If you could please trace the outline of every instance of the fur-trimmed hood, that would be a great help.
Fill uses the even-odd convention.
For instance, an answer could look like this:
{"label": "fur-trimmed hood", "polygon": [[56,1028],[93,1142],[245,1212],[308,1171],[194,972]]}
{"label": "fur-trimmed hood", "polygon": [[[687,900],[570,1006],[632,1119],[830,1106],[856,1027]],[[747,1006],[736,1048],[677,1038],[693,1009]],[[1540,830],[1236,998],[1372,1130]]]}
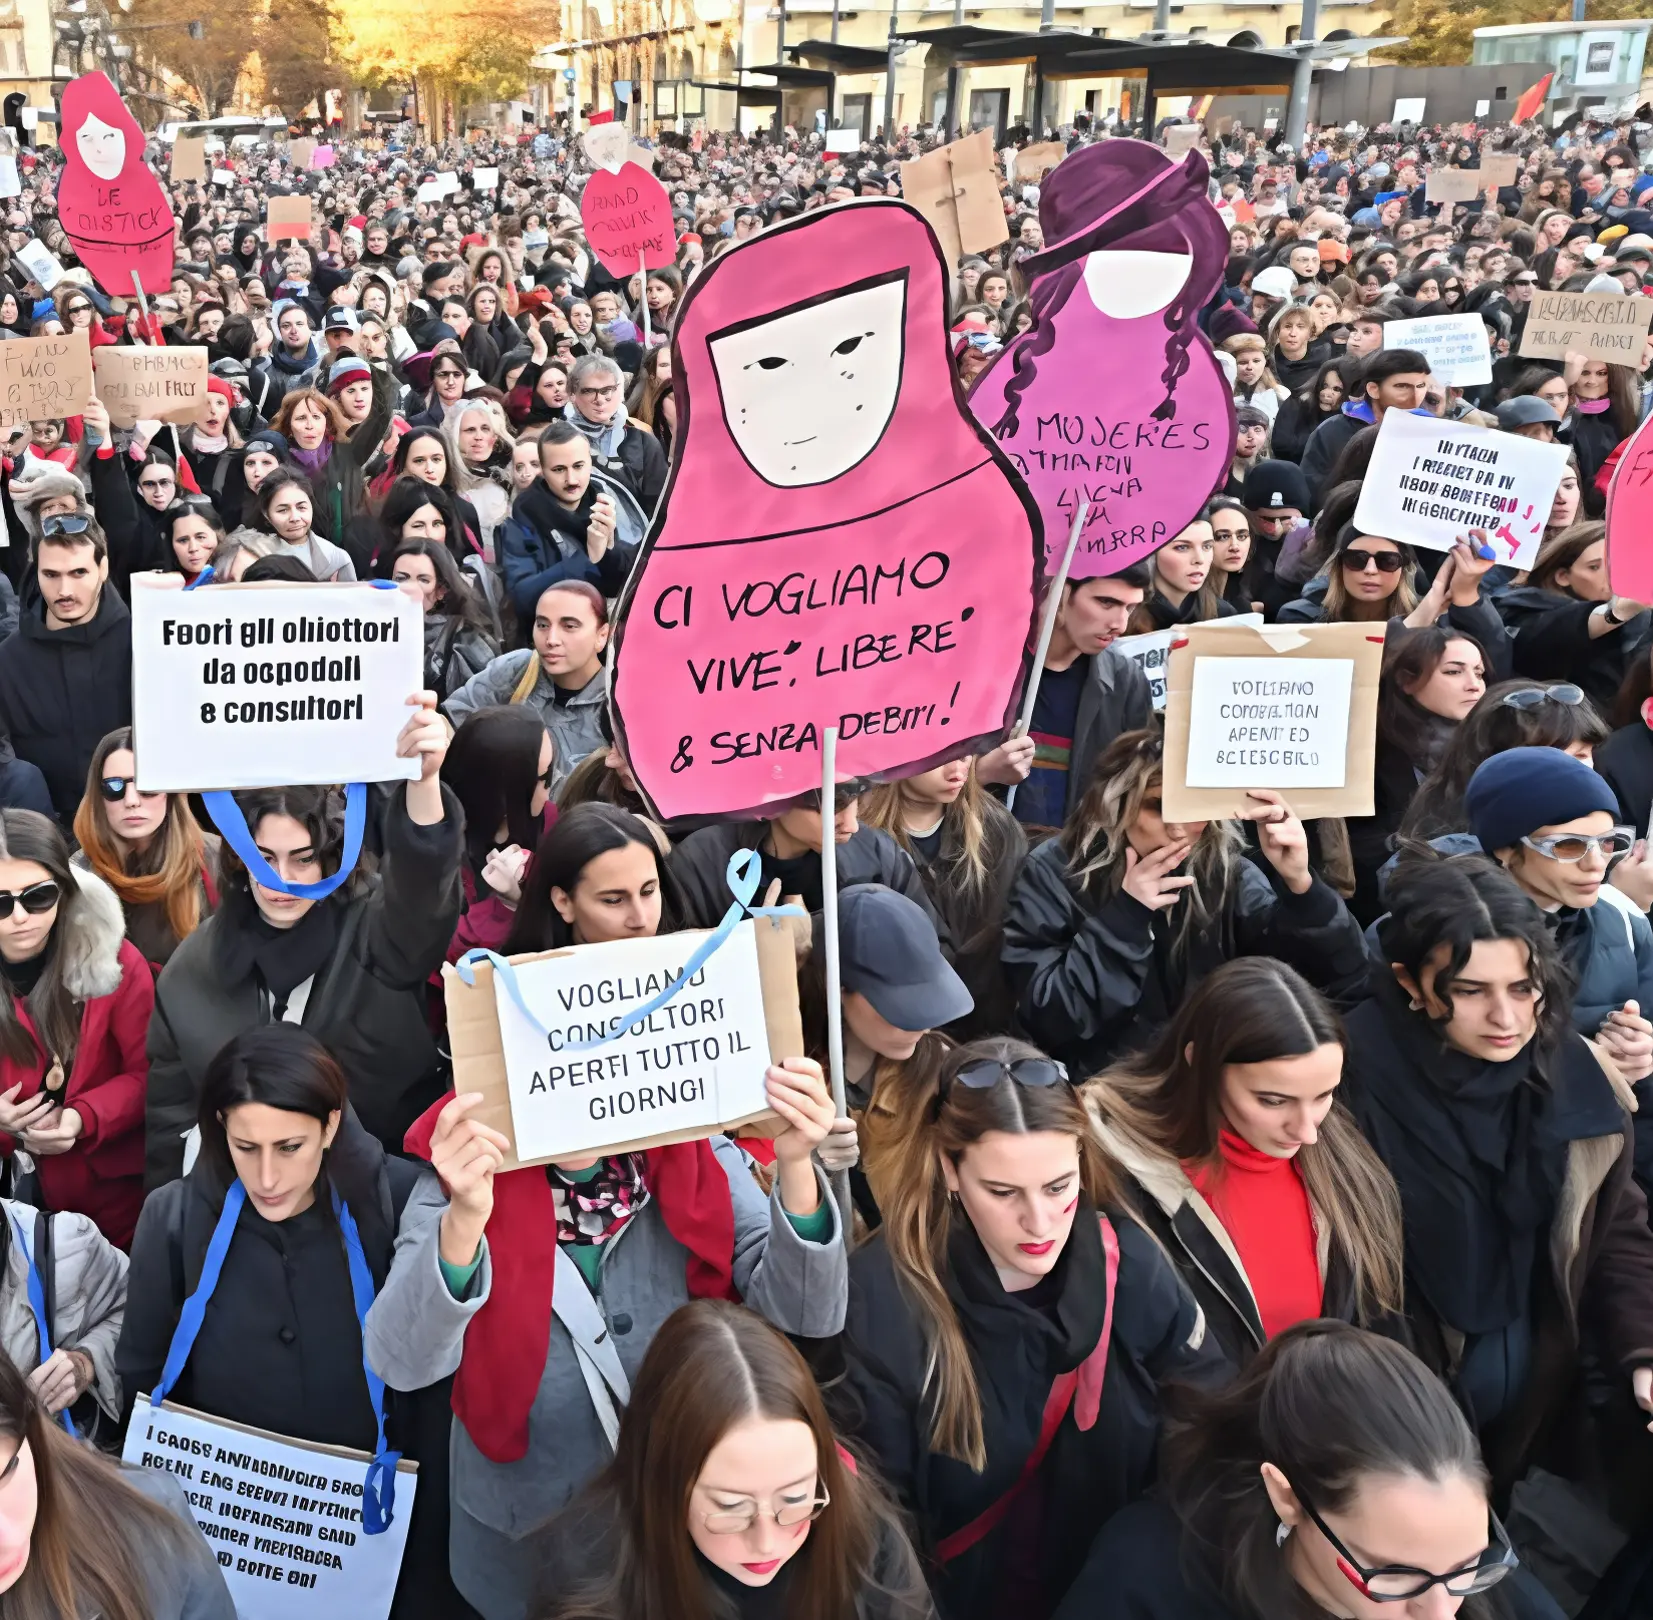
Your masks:
{"label": "fur-trimmed hood", "polygon": [[80,902],[60,941],[64,986],[76,1000],[82,1002],[112,994],[120,985],[123,975],[118,953],[126,932],[124,912],[116,893],[101,877],[75,865],[71,870],[80,892]]}

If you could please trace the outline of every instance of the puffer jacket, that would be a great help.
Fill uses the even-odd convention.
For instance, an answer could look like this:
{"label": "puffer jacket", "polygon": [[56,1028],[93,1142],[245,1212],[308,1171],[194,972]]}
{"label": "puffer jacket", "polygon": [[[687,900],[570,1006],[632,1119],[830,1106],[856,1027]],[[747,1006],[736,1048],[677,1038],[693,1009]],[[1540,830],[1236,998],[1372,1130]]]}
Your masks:
{"label": "puffer jacket", "polygon": [[[608,670],[602,669],[565,704],[556,703],[557,686],[541,666],[536,672],[535,684],[523,702],[537,712],[552,739],[554,752],[551,792],[554,798],[569,774],[591,753],[608,748],[602,722],[608,696]],[[456,728],[475,710],[509,704],[531,661],[539,662],[534,649],[520,649],[500,654],[448,696],[441,709]]]}
{"label": "puffer jacket", "polygon": [[618,596],[635,561],[647,524],[641,507],[628,487],[594,468],[590,488],[608,494],[617,513],[613,542],[599,563],[591,563],[583,540],[568,532],[563,509],[539,479],[514,500],[509,518],[500,526],[497,543],[499,560],[508,593],[520,620],[530,624],[540,595],[555,584],[577,579],[591,584],[607,597]]}

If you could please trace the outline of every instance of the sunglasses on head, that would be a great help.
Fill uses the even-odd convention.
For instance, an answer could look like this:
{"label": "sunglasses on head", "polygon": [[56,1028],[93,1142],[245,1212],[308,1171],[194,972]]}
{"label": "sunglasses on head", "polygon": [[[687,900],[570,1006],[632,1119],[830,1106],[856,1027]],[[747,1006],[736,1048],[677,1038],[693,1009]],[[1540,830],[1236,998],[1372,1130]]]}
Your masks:
{"label": "sunglasses on head", "polygon": [[961,1066],[954,1076],[952,1082],[974,1090],[990,1090],[1004,1077],[1016,1084],[1035,1089],[1047,1089],[1059,1083],[1068,1084],[1068,1073],[1064,1065],[1053,1059],[1040,1057],[1019,1059],[1009,1062],[991,1058],[975,1059]]}
{"label": "sunglasses on head", "polygon": [[[100,779],[100,789],[103,799],[111,804],[123,800],[129,787],[136,787],[135,779],[116,776],[107,776]],[[147,799],[164,796],[161,792],[149,792],[139,789],[140,796]]]}
{"label": "sunglasses on head", "polygon": [[45,880],[15,892],[0,891],[0,919],[10,919],[15,913],[16,906],[20,902],[26,914],[39,915],[49,911],[59,903],[61,890],[56,880]]}
{"label": "sunglasses on head", "polygon": [[1522,710],[1535,709],[1548,700],[1568,706],[1577,706],[1585,702],[1586,695],[1580,686],[1569,683],[1559,683],[1545,687],[1526,687],[1506,694],[1498,700],[1501,706]]}
{"label": "sunglasses on head", "polygon": [[53,516],[45,519],[42,524],[42,535],[46,538],[54,538],[65,535],[81,535],[87,532],[90,521],[89,517],[77,513]]}
{"label": "sunglasses on head", "polygon": [[1374,552],[1352,547],[1342,554],[1342,565],[1351,571],[1362,572],[1374,567],[1380,574],[1397,574],[1403,565],[1403,559],[1398,552]]}

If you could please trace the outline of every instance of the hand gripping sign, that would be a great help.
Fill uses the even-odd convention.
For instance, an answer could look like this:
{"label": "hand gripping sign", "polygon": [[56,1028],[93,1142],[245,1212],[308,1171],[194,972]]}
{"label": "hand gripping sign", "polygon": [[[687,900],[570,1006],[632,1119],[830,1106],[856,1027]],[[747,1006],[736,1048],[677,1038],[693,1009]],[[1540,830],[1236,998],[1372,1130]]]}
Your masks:
{"label": "hand gripping sign", "polygon": [[772,811],[821,791],[823,728],[839,727],[839,779],[895,777],[997,742],[1014,717],[1036,633],[1037,510],[1006,459],[963,405],[950,365],[945,316],[945,271],[933,231],[913,208],[876,198],[798,217],[723,255],[692,283],[673,333],[679,432],[671,477],[617,615],[613,692],[617,730],[644,794],[663,817]]}
{"label": "hand gripping sign", "polygon": [[1046,247],[1025,261],[1033,326],[1010,344],[971,389],[970,407],[1024,475],[1042,511],[1046,566],[1055,571],[1080,503],[1091,503],[1071,572],[1075,579],[1110,574],[1149,555],[1187,525],[1226,476],[1235,429],[1231,393],[1195,317],[1219,284],[1228,250],[1227,229],[1206,196],[1209,166],[1195,150],[1174,159],[1148,143],[1118,139],[1079,149],[1054,168],[1041,187],[1040,216]]}
{"label": "hand gripping sign", "polygon": [[63,92],[60,138],[65,160],[57,191],[58,216],[78,257],[106,290],[119,296],[131,293],[135,280],[147,294],[168,292],[172,280],[174,217],[161,184],[144,161],[145,136],[105,74],[94,71],[70,82]]}

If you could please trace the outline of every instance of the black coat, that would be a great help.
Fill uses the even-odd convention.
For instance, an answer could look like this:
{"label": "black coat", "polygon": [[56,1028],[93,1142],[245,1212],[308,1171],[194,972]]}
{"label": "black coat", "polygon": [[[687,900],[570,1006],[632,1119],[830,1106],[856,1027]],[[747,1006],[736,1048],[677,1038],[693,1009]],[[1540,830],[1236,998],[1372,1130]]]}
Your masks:
{"label": "black coat", "polygon": [[1005,919],[1005,965],[1018,997],[1019,1019],[1033,1041],[1069,1065],[1077,1079],[1148,1043],[1180,1005],[1188,990],[1224,962],[1249,954],[1280,956],[1334,999],[1354,1000],[1365,987],[1367,964],[1361,930],[1338,896],[1317,877],[1300,897],[1246,858],[1236,862],[1234,880],[1211,924],[1190,936],[1185,953],[1170,949],[1176,912],[1155,914],[1122,890],[1098,905],[1074,887],[1060,842],[1051,840],[1032,851],[1012,892]]}
{"label": "black coat", "polygon": [[[461,910],[462,811],[449,789],[443,789],[445,820],[431,827],[416,826],[405,813],[405,784],[396,785],[382,819],[384,846],[378,879],[367,892],[347,900],[342,889],[323,903],[338,908],[336,941],[328,961],[317,974],[304,1008],[302,1025],[325,1044],[344,1069],[353,1106],[364,1127],[391,1151],[399,1153],[406,1130],[447,1087],[446,1070],[426,1021],[427,978],[443,961]],[[160,975],[148,1040],[149,1074],[146,1106],[146,1185],[153,1188],[180,1175],[184,1135],[195,1121],[204,1071],[221,1046],[238,1033],[271,1021],[271,1003],[255,969],[233,984],[225,980],[220,942],[237,924],[239,907],[227,903],[182,943]]]}
{"label": "black coat", "polygon": [[1544,682],[1571,682],[1582,687],[1602,714],[1609,712],[1630,660],[1645,653],[1653,632],[1653,614],[1645,612],[1634,617],[1621,629],[1592,640],[1588,633],[1588,618],[1602,604],[1580,600],[1535,586],[1518,586],[1502,594],[1497,604],[1512,638],[1513,674]]}
{"label": "black coat", "polygon": [[1080,695],[1069,759],[1067,812],[1071,811],[1089,785],[1096,761],[1120,734],[1149,726],[1154,712],[1150,685],[1141,665],[1110,649],[1088,656],[1088,676]]}
{"label": "black coat", "polygon": [[[1095,1211],[1083,1198],[1057,1272],[1059,1296],[1048,1313],[1003,1287],[967,1220],[954,1223],[945,1285],[970,1349],[982,1402],[986,1463],[982,1474],[929,1448],[928,1347],[925,1331],[899,1281],[884,1236],[876,1235],[851,1257],[849,1307],[843,1339],[848,1375],[834,1394],[840,1425],[867,1446],[889,1486],[912,1515],[922,1556],[979,1517],[1013,1486],[1033,1450],[1053,1380],[1081,1363],[1099,1343],[1104,1317],[1104,1258]],[[1200,1313],[1156,1243],[1128,1217],[1113,1215],[1121,1254],[1106,1375],[1097,1422],[1084,1432],[1069,1409],[1033,1484],[999,1527],[931,1577],[939,1608],[947,1620],[1046,1614],[1078,1572],[1095,1534],[1111,1515],[1143,1492],[1152,1478],[1160,1421],[1159,1385],[1169,1378],[1220,1378],[1221,1358],[1205,1341]],[[1037,1572],[1043,1592],[1028,1591],[1029,1569]]]}
{"label": "black coat", "polygon": [[105,587],[91,622],[52,631],[45,624],[43,603],[37,602],[23,613],[17,633],[0,644],[0,718],[18,757],[37,766],[44,775],[59,817],[69,823],[83,796],[92,755],[104,734],[131,723],[131,620],[126,606],[115,590]]}
{"label": "black coat", "polygon": [[1648,834],[1650,809],[1653,805],[1653,734],[1644,722],[1639,719],[1615,731],[1593,751],[1595,768],[1613,789],[1619,801],[1621,822],[1635,825],[1638,838]]}

